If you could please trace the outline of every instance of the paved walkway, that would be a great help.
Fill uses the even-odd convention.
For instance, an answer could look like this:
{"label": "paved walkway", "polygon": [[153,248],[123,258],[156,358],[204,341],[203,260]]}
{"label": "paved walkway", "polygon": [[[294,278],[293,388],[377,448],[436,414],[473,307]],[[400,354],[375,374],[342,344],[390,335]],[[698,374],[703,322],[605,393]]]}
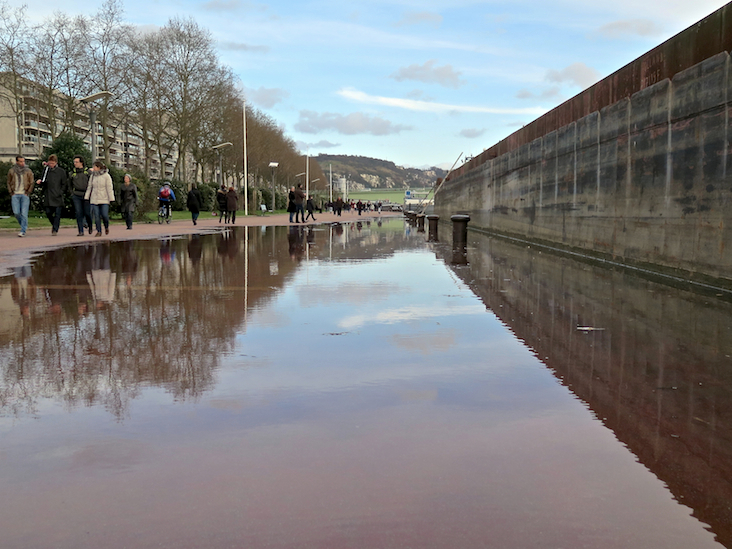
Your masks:
{"label": "paved walkway", "polygon": [[[106,240],[116,241],[204,233],[222,230],[229,226],[219,222],[219,218],[211,216],[209,212],[202,212],[196,227],[190,220],[173,221],[169,224],[147,223],[134,223],[132,230],[127,230],[124,224],[110,224],[110,234],[97,237],[91,235],[77,236],[77,226],[62,226],[56,236],[51,236],[51,227],[28,229],[25,237],[21,238],[17,236],[19,229],[0,229],[0,275],[5,274],[8,269],[26,264],[29,258],[38,253],[49,249],[88,242],[100,242]],[[316,221],[306,223],[310,225],[338,222],[364,221],[379,218],[402,217],[401,212],[365,213],[360,217],[356,212],[344,212],[341,218],[331,213],[317,214]],[[237,216],[236,226],[289,226],[289,214]]]}

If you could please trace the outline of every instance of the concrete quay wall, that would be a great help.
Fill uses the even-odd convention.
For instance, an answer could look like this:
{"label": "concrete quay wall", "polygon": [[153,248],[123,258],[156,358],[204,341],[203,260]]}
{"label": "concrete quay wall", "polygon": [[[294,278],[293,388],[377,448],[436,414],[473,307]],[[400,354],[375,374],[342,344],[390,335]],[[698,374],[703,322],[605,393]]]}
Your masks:
{"label": "concrete quay wall", "polygon": [[451,177],[438,188],[435,197],[435,212],[444,220],[456,212],[471,214],[471,227],[545,244],[554,247],[732,289],[732,156],[730,149],[730,101],[732,97],[732,76],[730,54],[724,51],[622,99]]}

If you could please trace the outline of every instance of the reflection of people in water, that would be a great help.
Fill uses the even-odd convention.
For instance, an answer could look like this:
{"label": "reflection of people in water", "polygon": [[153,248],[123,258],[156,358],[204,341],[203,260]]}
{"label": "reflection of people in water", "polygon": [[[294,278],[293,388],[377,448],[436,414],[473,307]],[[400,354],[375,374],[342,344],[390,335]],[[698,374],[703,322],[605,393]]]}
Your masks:
{"label": "reflection of people in water", "polygon": [[296,260],[301,260],[304,254],[302,226],[290,226],[288,234],[288,246],[291,259]]}
{"label": "reflection of people in water", "polygon": [[11,297],[18,307],[22,316],[26,318],[30,317],[30,306],[33,290],[32,271],[30,265],[25,266],[14,269],[14,278],[10,281]]}
{"label": "reflection of people in water", "polygon": [[92,270],[87,273],[87,281],[91,289],[92,295],[97,307],[101,307],[114,301],[116,285],[116,278],[117,274],[110,269],[110,256],[109,245],[94,246],[92,262]]}
{"label": "reflection of people in water", "polygon": [[161,241],[160,256],[161,260],[164,265],[171,265],[175,258],[175,250],[173,250],[171,244],[171,240],[166,240]]}
{"label": "reflection of people in water", "polygon": [[203,245],[200,235],[195,234],[190,237],[187,248],[189,258],[194,265],[198,265],[201,261]]}

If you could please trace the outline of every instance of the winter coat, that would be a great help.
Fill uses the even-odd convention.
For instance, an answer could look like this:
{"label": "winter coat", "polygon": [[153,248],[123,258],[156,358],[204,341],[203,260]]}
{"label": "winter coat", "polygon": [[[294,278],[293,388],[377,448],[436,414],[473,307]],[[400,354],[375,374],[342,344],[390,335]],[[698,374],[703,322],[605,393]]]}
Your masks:
{"label": "winter coat", "polygon": [[220,211],[226,211],[227,209],[227,194],[225,190],[219,189],[216,196],[218,206]]}
{"label": "winter coat", "polygon": [[199,190],[194,188],[188,192],[187,199],[187,206],[190,212],[199,213],[202,206],[202,197]]}
{"label": "winter coat", "polygon": [[83,169],[76,169],[68,175],[71,183],[72,194],[76,196],[83,197],[85,194],[88,186],[89,176],[88,172]]}
{"label": "winter coat", "polygon": [[293,214],[296,210],[295,203],[295,195],[294,191],[289,191],[288,198],[288,202],[287,211]]}
{"label": "winter coat", "polygon": [[[25,195],[30,196],[35,183],[32,171],[27,167],[22,170],[21,175],[25,190]],[[16,184],[17,183],[15,170],[13,165],[8,173],[7,180],[7,186],[9,193],[11,196],[15,194]]]}
{"label": "winter coat", "polygon": [[306,202],[306,210],[309,212],[313,212],[315,208],[314,205],[313,200],[310,198],[308,198]]}
{"label": "winter coat", "polygon": [[305,196],[304,192],[300,189],[296,189],[294,192],[295,196],[295,204],[298,205],[303,205],[305,197]]}
{"label": "winter coat", "polygon": [[134,212],[138,199],[138,195],[136,186],[133,182],[128,185],[123,184],[120,191],[120,195],[121,209],[123,213],[130,213]]}
{"label": "winter coat", "polygon": [[115,200],[112,180],[107,170],[101,170],[90,172],[89,183],[84,198],[89,200],[91,205],[109,204]]}
{"label": "winter coat", "polygon": [[227,211],[237,211],[237,205],[238,199],[236,191],[232,189],[228,191],[226,195],[227,205]]}
{"label": "winter coat", "polygon": [[67,190],[67,181],[66,172],[57,165],[52,169],[49,167],[44,168],[44,175],[41,183],[44,187],[45,191],[44,196],[44,207],[64,207],[64,195]]}

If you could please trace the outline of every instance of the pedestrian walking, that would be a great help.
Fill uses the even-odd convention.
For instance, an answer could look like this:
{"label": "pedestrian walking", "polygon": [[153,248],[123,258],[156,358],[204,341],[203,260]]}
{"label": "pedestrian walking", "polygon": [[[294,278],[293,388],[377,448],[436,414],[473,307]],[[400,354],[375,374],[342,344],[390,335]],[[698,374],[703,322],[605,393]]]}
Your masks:
{"label": "pedestrian walking", "polygon": [[64,203],[64,195],[67,191],[67,179],[66,172],[58,166],[58,157],[52,153],[44,164],[44,170],[42,178],[35,183],[44,186],[44,205],[46,214],[52,225],[52,235],[56,237],[60,225],[61,213]]}
{"label": "pedestrian walking", "polygon": [[120,192],[120,198],[122,214],[126,222],[127,230],[132,230],[134,214],[138,200],[137,186],[131,181],[131,176],[125,173],[124,182]]}
{"label": "pedestrian walking", "polygon": [[34,186],[33,174],[31,170],[25,166],[25,158],[19,154],[16,158],[16,164],[9,170],[7,178],[7,186],[11,199],[11,204],[12,210],[20,226],[19,238],[25,236],[27,229],[29,205],[30,205],[30,195]]}
{"label": "pedestrian walking", "polygon": [[225,186],[222,184],[220,188],[218,189],[216,197],[219,211],[220,215],[219,222],[220,224],[223,219],[228,224],[227,203],[226,194],[227,192]]}
{"label": "pedestrian walking", "polygon": [[78,230],[78,236],[84,236],[84,228],[87,227],[90,235],[92,232],[92,228],[91,209],[89,201],[84,198],[88,185],[89,175],[86,169],[84,160],[82,156],[78,155],[73,158],[74,168],[69,175],[71,190]]}
{"label": "pedestrian walking", "polygon": [[[298,184],[294,192],[295,196],[295,223],[301,222],[303,223],[305,222],[304,215],[304,209],[305,195],[302,189],[302,185]],[[300,221],[297,221],[299,217]]]}
{"label": "pedestrian walking", "polygon": [[229,220],[233,224],[235,223],[237,207],[238,205],[238,199],[236,191],[232,185],[229,189],[226,195],[227,205],[227,223]]}
{"label": "pedestrian walking", "polygon": [[92,217],[95,222],[97,231],[95,236],[100,238],[102,229],[102,221],[105,228],[105,234],[109,235],[109,204],[115,200],[112,180],[105,165],[100,161],[95,161],[90,174],[89,183],[84,197],[90,201]]}
{"label": "pedestrian walking", "polygon": [[296,211],[295,202],[295,187],[293,186],[290,190],[288,194],[288,203],[287,210],[289,214],[289,222],[293,224],[293,216]]}
{"label": "pedestrian walking", "polygon": [[314,216],[314,212],[313,214],[315,207],[313,201],[311,197],[308,197],[306,202],[307,216],[305,219],[306,220],[310,218],[314,221],[316,221],[316,218]]}
{"label": "pedestrian walking", "polygon": [[187,195],[187,206],[191,214],[192,221],[194,225],[197,225],[197,220],[199,216],[203,201],[201,194],[197,187],[196,183],[192,183],[192,186]]}

